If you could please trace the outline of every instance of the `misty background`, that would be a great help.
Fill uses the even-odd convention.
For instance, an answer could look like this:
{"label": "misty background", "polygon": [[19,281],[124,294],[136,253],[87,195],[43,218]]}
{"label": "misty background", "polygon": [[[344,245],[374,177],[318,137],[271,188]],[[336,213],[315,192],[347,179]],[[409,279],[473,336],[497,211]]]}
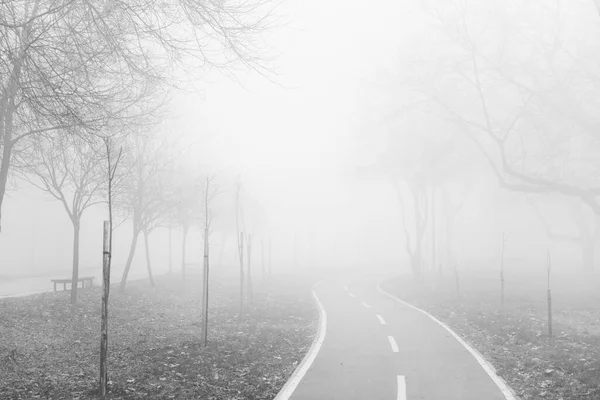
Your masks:
{"label": "misty background", "polygon": [[[237,272],[234,182],[239,175],[243,184],[242,204],[256,241],[254,265],[260,266],[260,241],[272,241],[273,271],[297,268],[324,269],[411,271],[404,240],[415,228],[409,189],[393,184],[416,179],[435,192],[436,263],[474,269],[496,269],[503,232],[508,236],[505,262],[518,268],[544,271],[547,248],[552,250],[557,270],[582,271],[597,241],[597,218],[581,197],[560,195],[558,190],[504,190],[492,166],[502,166],[495,143],[477,130],[482,126],[493,134],[515,130],[515,140],[506,145],[507,162],[523,175],[584,188],[593,187],[598,173],[598,140],[587,132],[583,122],[599,127],[597,71],[600,60],[600,17],[593,1],[520,1],[452,2],[387,1],[355,2],[285,1],[277,10],[283,26],[265,35],[265,41],[273,47],[275,76],[268,80],[255,71],[240,70],[234,80],[215,72],[190,84],[188,92],[175,94],[168,106],[167,118],[156,130],[183,134],[193,150],[190,162],[217,175],[220,192],[211,246],[213,270]],[[17,182],[5,199],[0,250],[0,275],[7,277],[70,275],[73,228],[60,203],[24,182]],[[101,275],[102,222],[106,217],[106,205],[97,205],[82,217],[80,276]],[[160,228],[149,237],[155,273],[169,270],[168,228]],[[116,229],[112,277],[120,280],[131,237],[130,221]],[[188,262],[200,267],[203,247],[201,232],[193,229],[188,240]],[[181,269],[181,231],[173,227],[172,265],[175,272]],[[142,240],[131,269],[131,277],[146,277]],[[432,221],[429,217],[423,243],[426,268],[431,268]],[[398,196],[405,196],[403,217]],[[449,218],[448,206],[458,210]],[[543,186],[523,180],[516,183]]]}

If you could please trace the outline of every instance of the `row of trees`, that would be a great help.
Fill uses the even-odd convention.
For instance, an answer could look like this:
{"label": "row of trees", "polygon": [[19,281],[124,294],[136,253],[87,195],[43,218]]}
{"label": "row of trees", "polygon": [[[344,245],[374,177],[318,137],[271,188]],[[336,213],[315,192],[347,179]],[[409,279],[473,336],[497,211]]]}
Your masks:
{"label": "row of trees", "polygon": [[[600,47],[593,38],[600,37],[597,3],[592,0],[575,4],[559,1],[515,1],[480,1],[422,2],[423,10],[433,31],[418,37],[414,51],[406,51],[402,64],[396,65],[386,86],[397,89],[379,93],[379,110],[385,110],[387,152],[380,157],[377,173],[389,176],[396,186],[403,217],[406,247],[416,277],[421,273],[426,234],[435,235],[436,214],[444,215],[447,233],[445,264],[453,264],[452,224],[474,184],[470,171],[487,166],[502,188],[522,195],[540,220],[549,240],[567,241],[580,247],[585,268],[592,270],[600,231],[600,174],[600,118],[598,114]],[[572,232],[557,231],[552,220],[556,209],[568,209],[573,227]]]}
{"label": "row of trees", "polygon": [[[215,178],[182,163],[185,158],[172,137],[165,137],[135,134],[122,140],[128,144],[119,148],[119,161],[112,175],[111,202],[113,215],[117,218],[115,227],[126,221],[131,221],[132,231],[131,242],[120,287],[124,290],[140,236],[143,235],[146,252],[146,262],[150,283],[154,286],[148,240],[152,232],[159,227],[181,227],[183,232],[182,269],[185,275],[185,246],[187,233],[192,226],[200,226],[212,220],[211,203],[217,193]],[[86,137],[64,134],[38,141],[29,150],[35,154],[28,155],[28,159],[36,161],[18,167],[19,176],[61,203],[73,227],[73,253],[72,278],[75,283],[78,279],[80,231],[82,218],[87,210],[96,205],[107,201],[107,187],[108,175],[106,159],[108,157],[106,143],[92,136]],[[77,285],[72,285],[71,300],[74,304],[77,299]]]}
{"label": "row of trees", "polygon": [[[271,26],[273,3],[262,0],[239,2],[176,0],[158,3],[150,0],[84,2],[65,0],[46,2],[39,0],[13,0],[0,3],[0,222],[3,199],[10,182],[28,181],[61,202],[73,226],[73,279],[78,277],[79,237],[82,214],[92,206],[109,201],[107,159],[113,156],[114,166],[112,188],[115,216],[121,220],[131,219],[133,227],[133,237],[121,285],[124,289],[139,235],[145,239],[159,226],[180,225],[185,235],[200,213],[201,203],[197,197],[200,173],[176,161],[180,155],[175,138],[149,133],[163,119],[170,93],[185,87],[187,82],[213,69],[228,73],[241,64],[263,74],[270,73],[264,61],[265,50],[257,39]],[[146,246],[148,271],[152,282],[150,258]],[[72,302],[77,300],[77,287],[73,285]]]}
{"label": "row of trees", "polygon": [[[172,90],[184,88],[197,75],[213,69],[231,74],[240,64],[267,76],[270,72],[265,63],[266,50],[259,39],[263,32],[271,27],[274,4],[268,0],[209,0],[200,2],[193,0],[133,0],[122,2],[111,0],[87,1],[61,0],[7,0],[0,3],[0,224],[2,220],[2,205],[10,180],[17,183],[25,179],[61,203],[73,226],[73,276],[71,301],[76,303],[81,219],[85,212],[98,203],[108,203],[109,232],[105,232],[102,322],[100,393],[106,395],[107,371],[106,367],[108,302],[112,241],[116,217],[119,221],[132,220],[133,236],[121,284],[124,289],[140,235],[144,236],[148,274],[153,285],[148,238],[157,227],[176,224],[182,227],[185,235],[203,212],[205,233],[210,231],[211,212],[209,203],[214,193],[214,179],[178,162],[181,158],[174,138],[153,134]],[[185,246],[182,266],[185,271]]]}

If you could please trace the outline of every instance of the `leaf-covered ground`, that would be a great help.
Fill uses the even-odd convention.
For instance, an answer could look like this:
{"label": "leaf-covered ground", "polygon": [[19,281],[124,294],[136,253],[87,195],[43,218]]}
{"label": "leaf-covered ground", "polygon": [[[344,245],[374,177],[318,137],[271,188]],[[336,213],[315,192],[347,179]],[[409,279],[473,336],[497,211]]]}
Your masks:
{"label": "leaf-covered ground", "polygon": [[600,304],[597,293],[585,294],[584,284],[572,284],[571,292],[580,290],[584,293],[570,293],[557,291],[553,296],[554,309],[553,318],[553,342],[549,341],[546,295],[544,288],[533,288],[522,281],[518,284],[508,281],[504,307],[500,306],[499,281],[481,277],[460,280],[458,292],[454,278],[438,281],[434,288],[433,281],[418,283],[409,276],[386,281],[382,287],[402,299],[431,313],[446,323],[480,352],[493,364],[497,371],[521,399],[528,400],[540,399],[569,400],[600,399]]}
{"label": "leaf-covered ground", "polygon": [[[151,289],[147,281],[131,284],[125,294],[119,294],[115,287],[111,291],[109,314],[109,399],[273,399],[310,346],[316,329],[317,314],[310,296],[310,279],[264,283],[255,288],[252,307],[247,307],[243,320],[239,321],[239,293],[234,281],[213,284],[210,294],[209,346],[205,348],[200,346],[200,293],[193,288],[200,286],[198,279],[188,281],[184,288],[180,277],[162,277],[157,279],[157,288]],[[70,307],[68,292],[48,293],[28,297],[0,300],[0,399],[98,399],[100,288],[82,290],[78,306]]]}

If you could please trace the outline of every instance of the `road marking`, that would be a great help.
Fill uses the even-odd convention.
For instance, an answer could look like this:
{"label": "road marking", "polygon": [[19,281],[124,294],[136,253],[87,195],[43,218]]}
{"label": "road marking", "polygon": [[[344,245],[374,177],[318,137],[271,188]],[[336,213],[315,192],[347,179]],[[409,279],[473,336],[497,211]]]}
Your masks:
{"label": "road marking", "polygon": [[382,325],[386,325],[386,324],[385,320],[380,316],[382,315],[376,315],[376,316]]}
{"label": "road marking", "polygon": [[508,385],[501,377],[497,375],[495,368],[486,360],[484,359],[482,355],[445,324],[427,312],[401,300],[395,296],[382,289],[380,285],[376,286],[380,292],[406,306],[424,314],[442,327],[454,337],[477,361],[502,392],[506,400],[516,400],[517,398],[510,387]]}
{"label": "road marking", "polygon": [[364,302],[360,303],[365,307],[368,308],[372,307]]}
{"label": "road marking", "polygon": [[344,286],[344,290],[347,291],[348,291],[348,287],[346,286]]}
{"label": "road marking", "polygon": [[405,376],[398,375],[397,378],[397,400],[406,400],[406,385]]}
{"label": "road marking", "polygon": [[388,339],[389,341],[393,352],[399,352],[399,349],[397,344],[395,340],[392,336],[388,336]]}
{"label": "road marking", "polygon": [[299,365],[294,371],[291,376],[279,392],[275,398],[275,400],[288,400],[314,361],[322,345],[326,335],[327,317],[326,312],[315,291],[316,287],[325,281],[320,281],[312,287],[312,294],[319,310],[319,321],[318,330],[308,351]]}
{"label": "road marking", "polygon": [[355,298],[355,295],[351,293],[349,293],[349,296],[353,298]]}

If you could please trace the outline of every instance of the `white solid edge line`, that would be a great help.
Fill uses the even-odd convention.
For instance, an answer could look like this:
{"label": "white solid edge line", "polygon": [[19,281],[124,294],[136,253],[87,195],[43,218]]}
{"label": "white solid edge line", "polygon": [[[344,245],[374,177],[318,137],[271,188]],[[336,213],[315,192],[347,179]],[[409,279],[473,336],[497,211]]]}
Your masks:
{"label": "white solid edge line", "polygon": [[360,303],[366,308],[369,308],[372,307],[364,302]]}
{"label": "white solid edge line", "polygon": [[388,339],[389,341],[393,352],[399,352],[399,349],[397,344],[393,336],[388,336]]}
{"label": "white solid edge line", "polygon": [[439,320],[429,313],[406,302],[387,292],[381,288],[379,283],[376,288],[382,293],[406,306],[424,314],[442,327],[452,335],[476,360],[501,391],[507,400],[517,400],[518,398],[513,392],[506,382],[501,377],[497,375],[495,368],[476,350],[444,323]]}
{"label": "white solid edge line", "polygon": [[384,325],[386,325],[386,323],[382,316],[377,314],[376,315],[376,316],[381,324]]}
{"label": "white solid edge line", "polygon": [[315,288],[325,281],[321,281],[312,286],[312,294],[319,311],[319,323],[316,335],[309,349],[301,362],[276,396],[274,400],[288,400],[314,361],[323,343],[326,333],[327,314],[315,291]]}
{"label": "white solid edge line", "polygon": [[397,377],[397,400],[406,400],[406,385],[405,376],[399,375]]}
{"label": "white solid edge line", "polygon": [[353,298],[355,298],[355,295],[353,293],[349,293],[349,296]]}

